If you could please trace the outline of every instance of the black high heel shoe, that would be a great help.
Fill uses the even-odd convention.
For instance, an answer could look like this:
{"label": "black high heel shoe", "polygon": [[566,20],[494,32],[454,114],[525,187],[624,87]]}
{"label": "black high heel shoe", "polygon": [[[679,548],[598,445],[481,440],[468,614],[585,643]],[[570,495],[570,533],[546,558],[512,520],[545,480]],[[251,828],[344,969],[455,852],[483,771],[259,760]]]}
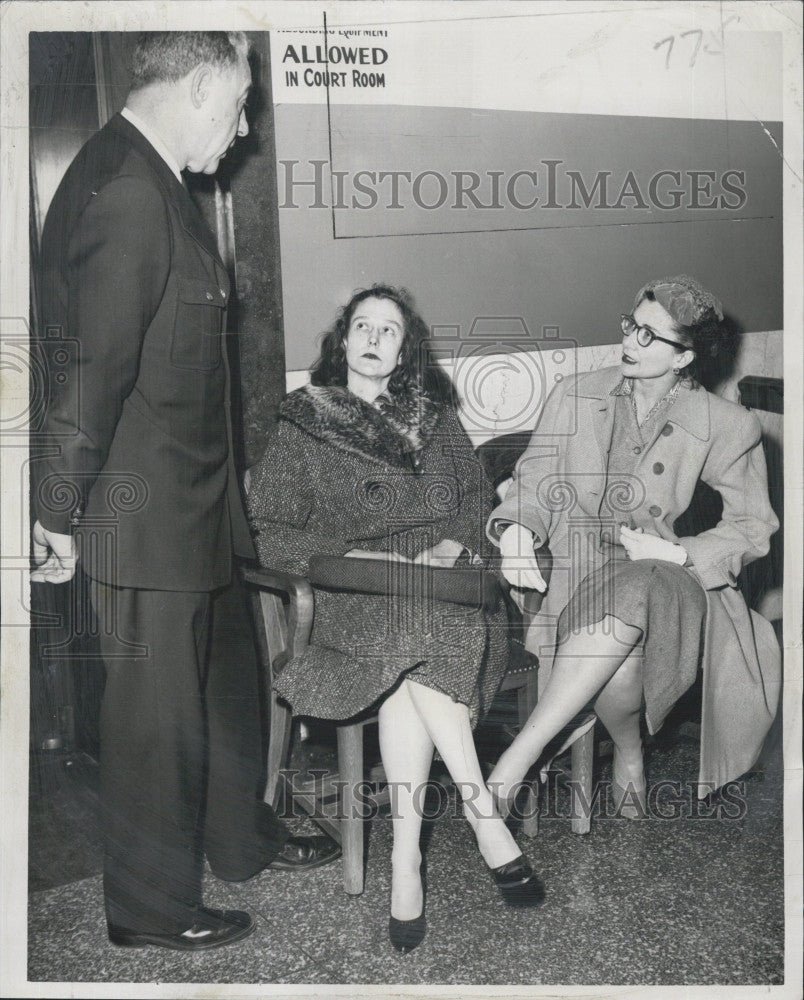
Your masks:
{"label": "black high heel shoe", "polygon": [[509,906],[519,908],[539,906],[544,900],[545,894],[544,884],[534,872],[523,854],[500,867],[490,869],[490,873],[505,903]]}
{"label": "black high heel shoe", "polygon": [[389,920],[389,939],[394,948],[401,953],[408,953],[417,947],[425,937],[426,931],[426,919],[423,907],[421,915],[411,920],[400,920],[390,915]]}
{"label": "black high heel shoe", "polygon": [[422,859],[420,870],[422,882],[423,897],[422,910],[419,916],[410,920],[400,920],[390,915],[388,932],[390,941],[396,951],[405,954],[415,949],[424,939],[426,932],[426,925],[425,908],[427,888],[427,868],[426,859]]}

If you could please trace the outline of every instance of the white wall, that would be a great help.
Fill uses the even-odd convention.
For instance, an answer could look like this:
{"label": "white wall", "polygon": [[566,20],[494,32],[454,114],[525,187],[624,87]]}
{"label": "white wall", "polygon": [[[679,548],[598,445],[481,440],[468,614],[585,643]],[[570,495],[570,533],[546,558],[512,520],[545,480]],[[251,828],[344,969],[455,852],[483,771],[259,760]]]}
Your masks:
{"label": "white wall", "polygon": [[[444,367],[452,377],[463,403],[461,419],[475,446],[499,434],[530,429],[534,427],[545,398],[557,377],[577,371],[588,371],[618,363],[621,344],[581,347],[572,350],[553,350],[546,344],[545,349],[527,353],[465,355],[456,363],[445,363]],[[737,382],[747,375],[783,377],[784,367],[781,331],[747,333],[742,336],[733,371],[728,379],[715,387],[717,394],[734,400],[738,399]],[[304,384],[310,379],[308,371],[289,371],[286,382],[288,392]],[[777,432],[781,435],[781,420]]]}

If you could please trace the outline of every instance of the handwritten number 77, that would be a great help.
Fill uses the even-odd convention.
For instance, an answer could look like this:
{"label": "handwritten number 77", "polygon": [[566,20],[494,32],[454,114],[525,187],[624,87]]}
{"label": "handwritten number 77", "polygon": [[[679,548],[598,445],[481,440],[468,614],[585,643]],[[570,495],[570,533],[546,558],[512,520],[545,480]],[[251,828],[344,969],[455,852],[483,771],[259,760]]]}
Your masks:
{"label": "handwritten number 77", "polygon": [[[695,65],[703,40],[704,33],[702,29],[693,29],[681,33],[677,36],[671,35],[653,44],[654,51],[660,49],[663,45],[667,45],[665,61],[665,69],[669,69],[671,56],[674,46],[676,37],[683,38],[690,36],[696,36],[693,49],[688,64],[690,68]],[[722,47],[725,41],[725,26],[734,21],[740,21],[739,15],[732,15],[721,24],[720,38],[712,31],[713,36]],[[722,49],[712,49],[707,45],[703,45],[704,52],[714,55],[722,54]]]}

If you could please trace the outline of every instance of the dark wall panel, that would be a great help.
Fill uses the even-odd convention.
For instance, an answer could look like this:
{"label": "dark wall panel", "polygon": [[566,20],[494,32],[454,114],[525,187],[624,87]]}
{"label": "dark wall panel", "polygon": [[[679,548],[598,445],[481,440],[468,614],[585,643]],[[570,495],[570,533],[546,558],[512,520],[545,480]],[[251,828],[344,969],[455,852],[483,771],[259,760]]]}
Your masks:
{"label": "dark wall panel", "polygon": [[[773,139],[756,123],[421,108],[332,107],[329,119],[325,106],[283,105],[276,108],[279,189],[288,370],[305,369],[316,355],[316,337],[355,288],[381,280],[410,287],[428,323],[469,330],[475,317],[521,316],[534,336],[547,324],[581,345],[608,344],[619,340],[619,314],[630,309],[634,294],[648,278],[688,271],[718,293],[736,325],[745,330],[780,329],[782,312],[781,126],[766,123]],[[502,190],[502,209],[454,208],[456,182],[449,174],[456,171],[503,172],[503,184],[517,170],[537,173],[537,186],[521,178],[514,192],[521,202],[540,196],[533,210],[516,209]],[[421,181],[417,200],[410,182],[399,180],[398,208],[390,207],[390,183],[378,181],[380,171],[406,171],[414,178],[430,169],[448,178],[449,196],[442,208],[426,210],[417,202],[436,203],[441,194],[433,177]],[[574,209],[569,170],[578,172],[590,192],[600,171],[609,171],[607,202],[621,207],[603,208],[598,193],[586,208],[576,185]],[[673,179],[662,178],[651,197],[650,180],[660,170],[681,171],[679,208],[662,210],[655,202],[672,203]],[[359,170],[375,172],[377,182],[363,175],[362,183],[378,195],[372,209],[352,208],[352,195],[365,205],[374,199],[356,190],[354,177]],[[556,208],[545,207],[548,159],[563,161],[556,169]],[[330,130],[334,170],[344,172],[340,191],[329,187]],[[693,193],[694,172],[714,171],[716,181],[698,180],[702,193]],[[618,198],[632,171],[638,196]],[[491,201],[488,180],[476,192],[482,203]],[[292,183],[314,179],[318,168],[323,182],[315,187]],[[741,172],[726,179],[738,193],[723,188],[723,174],[730,170]],[[694,208],[714,199],[718,208]]]}

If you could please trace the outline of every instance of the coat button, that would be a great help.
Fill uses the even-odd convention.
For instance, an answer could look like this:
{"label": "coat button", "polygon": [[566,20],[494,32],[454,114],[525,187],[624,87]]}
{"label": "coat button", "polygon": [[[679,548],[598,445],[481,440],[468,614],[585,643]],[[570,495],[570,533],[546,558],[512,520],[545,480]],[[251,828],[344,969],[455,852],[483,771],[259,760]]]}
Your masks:
{"label": "coat button", "polygon": [[206,298],[211,301],[212,299],[213,301],[213,296],[211,292],[207,291],[206,294]]}
{"label": "coat button", "polygon": [[633,453],[637,455],[641,454],[642,448],[639,446],[634,446],[633,449]]}
{"label": "coat button", "polygon": [[653,466],[653,472],[658,475],[663,473],[665,468],[662,462],[656,462]]}
{"label": "coat button", "polygon": [[667,423],[663,428],[661,432],[663,436],[670,436],[673,432],[673,428],[671,424]]}
{"label": "coat button", "polygon": [[662,514],[662,510],[658,505],[653,505],[649,507],[648,513],[654,518],[658,517]]}

